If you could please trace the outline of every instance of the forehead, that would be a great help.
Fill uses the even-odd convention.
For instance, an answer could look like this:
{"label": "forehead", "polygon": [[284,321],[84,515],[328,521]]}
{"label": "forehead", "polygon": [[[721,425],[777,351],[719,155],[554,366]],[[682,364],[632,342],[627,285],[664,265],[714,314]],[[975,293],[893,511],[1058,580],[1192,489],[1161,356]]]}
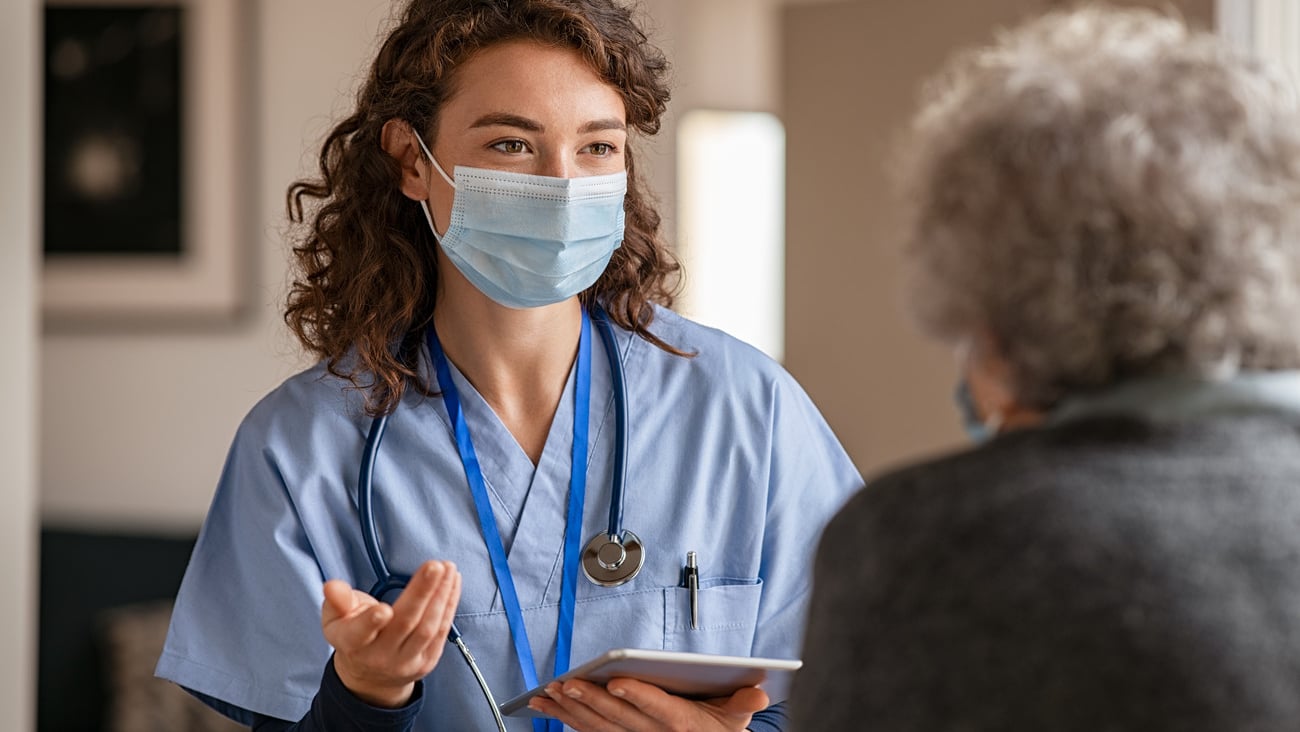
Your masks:
{"label": "forehead", "polygon": [[460,124],[470,124],[484,114],[504,112],[558,125],[576,121],[575,127],[592,119],[613,117],[624,121],[627,113],[619,90],[599,76],[576,50],[525,40],[513,40],[494,44],[475,53],[455,70],[454,93],[439,112],[440,124],[455,128]]}

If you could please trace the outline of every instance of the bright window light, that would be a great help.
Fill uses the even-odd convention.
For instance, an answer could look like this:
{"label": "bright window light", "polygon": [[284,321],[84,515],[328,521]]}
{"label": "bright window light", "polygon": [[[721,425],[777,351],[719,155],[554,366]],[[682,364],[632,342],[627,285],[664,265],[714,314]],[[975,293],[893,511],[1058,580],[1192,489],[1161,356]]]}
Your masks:
{"label": "bright window light", "polygon": [[695,110],[684,115],[678,126],[678,247],[686,272],[681,311],[689,317],[745,340],[779,361],[783,356],[784,300],[784,231],[785,139],[783,125],[770,113]]}
{"label": "bright window light", "polygon": [[1265,59],[1281,64],[1290,74],[1293,83],[1300,81],[1300,4],[1292,0],[1216,0],[1216,22],[1220,34],[1239,50],[1252,52]]}

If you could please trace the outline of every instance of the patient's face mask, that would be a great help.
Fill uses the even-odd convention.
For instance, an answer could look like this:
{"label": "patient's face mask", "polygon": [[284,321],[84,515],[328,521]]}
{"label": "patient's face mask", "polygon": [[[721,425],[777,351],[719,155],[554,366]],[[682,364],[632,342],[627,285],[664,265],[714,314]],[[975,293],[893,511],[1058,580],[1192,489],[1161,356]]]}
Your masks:
{"label": "patient's face mask", "polygon": [[967,380],[963,377],[958,383],[954,391],[954,402],[958,410],[964,430],[973,443],[979,444],[987,441],[996,435],[996,430],[990,427],[980,415]]}
{"label": "patient's face mask", "polygon": [[550,305],[576,296],[596,282],[623,239],[626,172],[568,179],[456,166],[454,180],[447,175],[417,133],[417,140],[439,174],[455,190],[449,225],[444,235],[438,235],[427,201],[420,201],[431,229],[447,257],[476,288],[501,305],[518,309]]}

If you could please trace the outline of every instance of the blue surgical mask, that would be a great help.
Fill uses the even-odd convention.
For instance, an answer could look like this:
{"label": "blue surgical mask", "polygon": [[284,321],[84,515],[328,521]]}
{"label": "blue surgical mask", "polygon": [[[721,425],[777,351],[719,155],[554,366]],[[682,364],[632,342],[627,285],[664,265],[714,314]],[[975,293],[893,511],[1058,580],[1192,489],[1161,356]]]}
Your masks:
{"label": "blue surgical mask", "polygon": [[502,306],[520,309],[549,305],[571,298],[594,284],[623,240],[626,173],[573,178],[559,178],[456,166],[454,180],[448,176],[417,134],[420,145],[440,175],[455,190],[449,228],[439,237],[426,201],[421,202],[430,227],[449,260],[479,290]]}
{"label": "blue surgical mask", "polygon": [[958,382],[954,392],[954,401],[959,413],[964,431],[973,442],[977,444],[984,443],[996,435],[996,430],[992,429],[981,417],[967,381],[963,379]]}

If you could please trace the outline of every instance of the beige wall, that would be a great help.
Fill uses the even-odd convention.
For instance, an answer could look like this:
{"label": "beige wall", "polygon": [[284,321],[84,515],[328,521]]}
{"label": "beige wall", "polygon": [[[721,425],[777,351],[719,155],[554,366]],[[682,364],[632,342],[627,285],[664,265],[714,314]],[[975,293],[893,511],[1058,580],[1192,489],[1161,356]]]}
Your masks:
{"label": "beige wall", "polygon": [[[669,58],[672,68],[672,99],[658,136],[652,141],[639,143],[637,150],[648,169],[647,182],[658,198],[663,219],[663,230],[668,239],[675,240],[677,171],[675,142],[680,116],[693,109],[776,112],[779,108],[779,10],[782,0],[643,0],[639,4],[648,32]],[[692,285],[687,271],[687,287]]]}
{"label": "beige wall", "polygon": [[18,731],[34,729],[35,687],[36,533],[36,399],[36,279],[39,118],[37,62],[39,58],[37,0],[8,0],[0,5],[0,99],[0,185],[0,343],[5,344],[0,363],[0,460],[3,469],[3,509],[0,513],[0,605],[0,729]]}
{"label": "beige wall", "polygon": [[42,340],[41,508],[44,520],[59,525],[148,529],[189,533],[196,529],[205,512],[236,426],[255,401],[303,364],[276,311],[286,291],[283,194],[289,182],[313,164],[316,144],[349,93],[390,5],[386,0],[264,0],[243,3],[251,13],[242,42],[244,60],[253,66],[243,110],[251,132],[244,151],[249,224],[243,226],[255,273],[253,310],[248,318],[229,328],[167,331],[47,333]]}
{"label": "beige wall", "polygon": [[[935,71],[956,48],[990,39],[994,28],[1056,4],[1048,0],[982,0],[973,3],[942,0],[864,0],[786,8],[782,24],[784,64],[782,88],[787,134],[787,260],[786,365],[811,393],[863,473],[963,443],[951,396],[956,373],[949,353],[917,335],[904,315],[900,285],[899,222],[888,173],[890,153],[915,104],[919,81]],[[1189,20],[1206,27],[1212,26],[1213,0],[1173,2]],[[1165,6],[1164,0],[1151,0],[1150,5]]]}

